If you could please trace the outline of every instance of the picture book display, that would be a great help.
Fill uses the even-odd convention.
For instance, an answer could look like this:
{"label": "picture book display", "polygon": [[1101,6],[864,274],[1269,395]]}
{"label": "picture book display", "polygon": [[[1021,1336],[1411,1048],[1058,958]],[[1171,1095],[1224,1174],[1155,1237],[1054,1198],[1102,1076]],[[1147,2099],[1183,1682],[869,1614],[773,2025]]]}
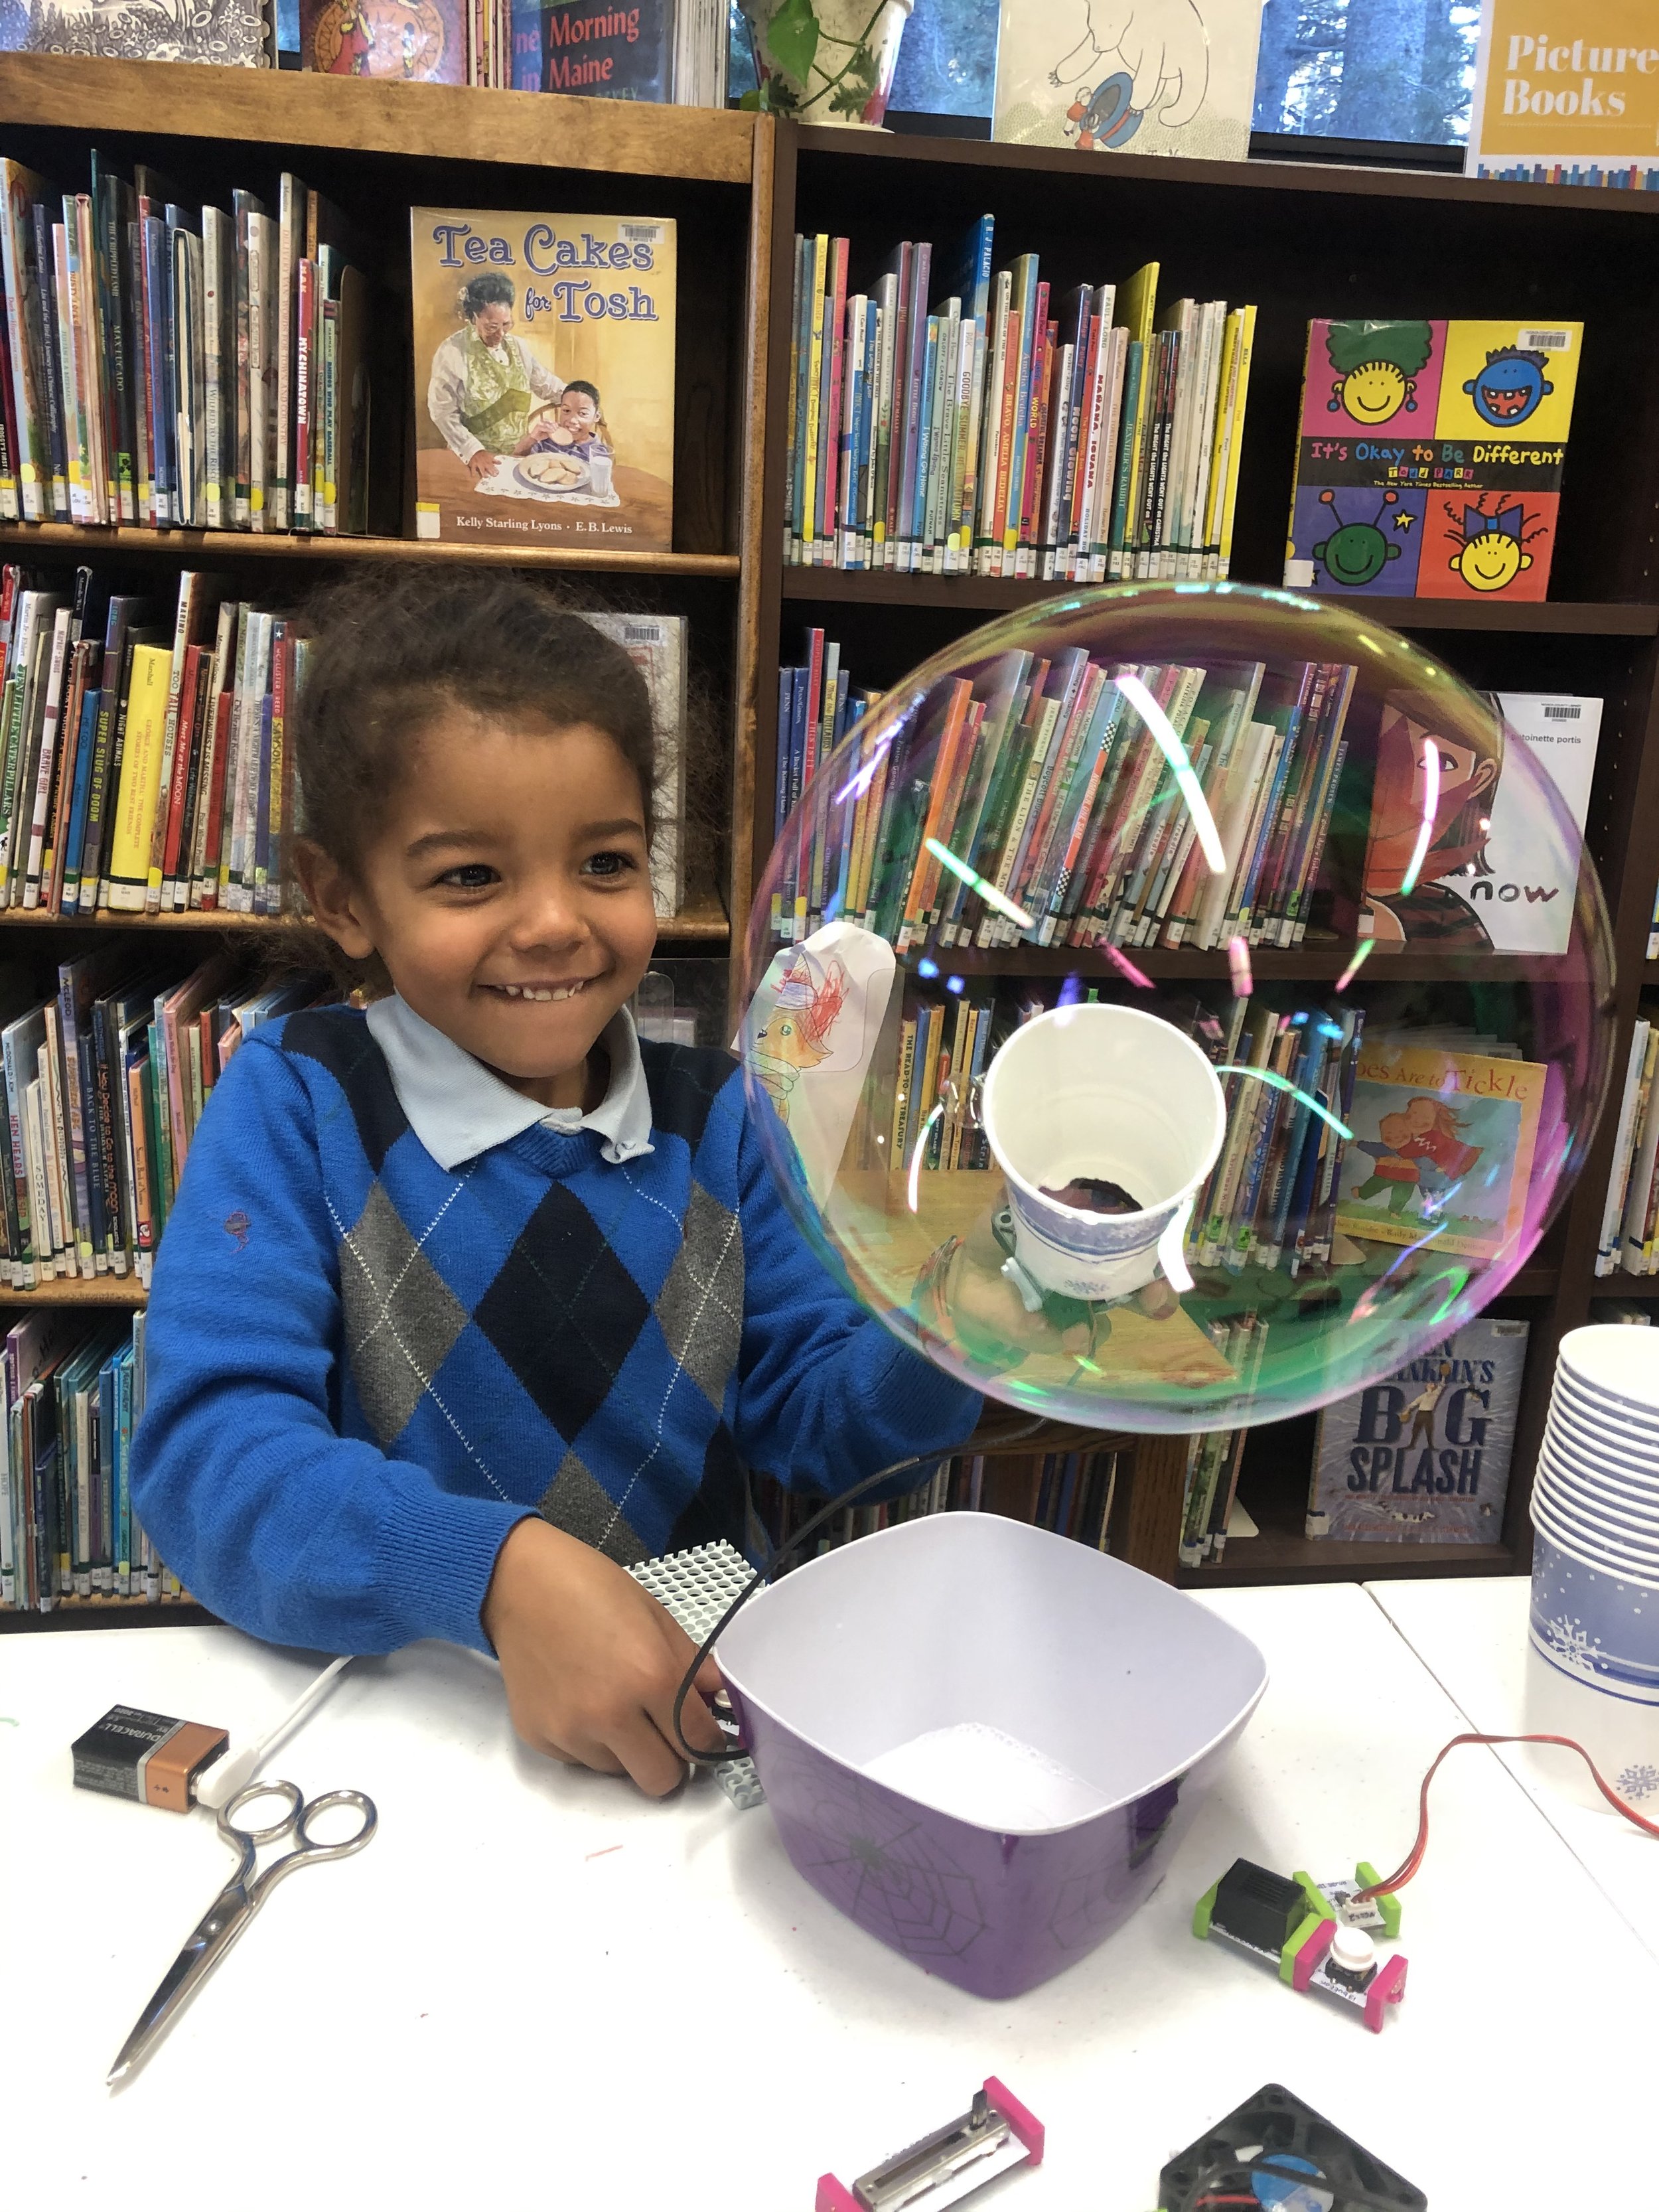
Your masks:
{"label": "picture book display", "polygon": [[946,251],[925,240],[900,241],[878,268],[846,237],[797,236],[786,435],[787,507],[784,557],[790,565],[1081,581],[1221,579],[1228,575],[1256,310],[1186,297],[1158,306],[1159,264],[1146,263],[1123,283],[1082,283],[1059,297],[1029,252],[997,269],[994,218],[987,214]]}
{"label": "picture book display", "polygon": [[1493,1543],[1499,1540],[1529,1328],[1524,1321],[1481,1318],[1358,1395],[1325,1407],[1319,1417],[1306,1530],[1308,1536],[1364,1540]]}
{"label": "picture book display", "polygon": [[1474,174],[1507,180],[1644,190],[1659,189],[1659,21],[1650,0],[1483,0],[1466,167]]}
{"label": "picture book display", "polygon": [[1285,585],[1344,595],[1538,602],[1546,599],[1584,325],[1528,321],[1314,320],[1309,326],[1298,450],[1284,575]]}
{"label": "picture book display", "polygon": [[472,9],[468,0],[299,0],[301,65],[321,73],[457,84],[489,81],[470,74]]}
{"label": "picture book display", "polygon": [[[1484,733],[1465,720],[1455,739],[1448,739],[1412,718],[1390,699],[1382,705],[1371,790],[1358,930],[1383,954],[1407,945],[1443,951],[1565,953],[1569,943],[1602,705],[1599,698],[1506,693],[1494,696],[1495,718]],[[1516,770],[1505,771],[1510,747],[1523,744],[1553,783],[1569,821],[1541,818]],[[1431,742],[1438,750],[1439,777],[1433,829],[1425,848],[1419,851],[1425,799],[1423,761]]]}
{"label": "picture book display", "polygon": [[623,6],[595,5],[592,0],[511,0],[512,86],[518,90],[574,93],[591,97],[665,102],[674,99],[673,70],[677,12],[691,9],[695,0],[630,0]]}
{"label": "picture book display", "polygon": [[1117,151],[1243,161],[1248,153],[1261,27],[1261,0],[1155,0],[1129,8],[1115,0],[1001,0],[994,95],[994,137],[1027,145],[1072,146],[1088,155]]}
{"label": "picture book display", "polygon": [[1527,1061],[1379,1040],[1361,1043],[1346,1124],[1353,1131],[1345,1157],[1335,1213],[1336,1231],[1350,1237],[1490,1260],[1521,1231],[1548,1070]]}
{"label": "picture book display", "polygon": [[1504,755],[1519,743],[1547,773],[1578,836],[1565,846],[1538,825],[1514,775],[1505,776],[1501,759],[1495,785],[1483,797],[1481,811],[1487,822],[1480,851],[1465,867],[1443,878],[1445,891],[1465,903],[1494,951],[1559,955],[1568,949],[1585,821],[1589,802],[1603,704],[1601,698],[1503,692],[1493,696],[1504,724]]}
{"label": "picture book display", "polygon": [[444,542],[574,545],[588,550],[672,549],[677,229],[673,221],[416,208],[411,214],[416,447],[416,535]]}
{"label": "picture book display", "polygon": [[118,0],[12,0],[0,13],[0,51],[92,56],[121,59],[180,62],[274,69],[276,65],[275,0],[200,0],[200,4],[164,8]]}

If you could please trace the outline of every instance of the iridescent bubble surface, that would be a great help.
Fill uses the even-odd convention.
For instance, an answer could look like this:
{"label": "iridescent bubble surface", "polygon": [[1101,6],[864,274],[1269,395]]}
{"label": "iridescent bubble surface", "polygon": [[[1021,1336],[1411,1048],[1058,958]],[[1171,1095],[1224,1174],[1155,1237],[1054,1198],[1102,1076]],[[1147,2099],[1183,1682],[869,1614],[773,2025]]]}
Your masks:
{"label": "iridescent bubble surface", "polygon": [[975,631],[902,681],[809,780],[776,844],[747,930],[744,1052],[752,1115],[791,1209],[868,1310],[942,1367],[1011,1403],[1105,1429],[1179,1432],[1280,1419],[1344,1396],[1436,1345],[1506,1288],[1534,1250],[1584,1158],[1607,1085],[1612,1038],[1610,939],[1594,866],[1539,754],[1433,656],[1349,607],[1242,586],[1158,584],[1069,593]]}

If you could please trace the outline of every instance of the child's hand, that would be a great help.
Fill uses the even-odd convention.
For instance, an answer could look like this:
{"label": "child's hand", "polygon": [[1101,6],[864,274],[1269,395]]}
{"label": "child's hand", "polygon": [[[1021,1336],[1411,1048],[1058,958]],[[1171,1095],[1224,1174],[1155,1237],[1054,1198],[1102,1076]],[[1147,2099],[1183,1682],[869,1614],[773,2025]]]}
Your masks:
{"label": "child's hand", "polygon": [[[499,1658],[515,1731],[530,1747],[566,1762],[612,1773],[626,1771],[647,1795],[665,1796],[684,1778],[685,1762],[674,1741],[673,1701],[696,1648],[662,1607],[621,1568],[586,1544],[537,1518],[518,1523],[501,1547],[482,1611],[482,1625]],[[700,1697],[692,1693],[685,1701],[681,1721],[687,1741],[700,1750],[721,1749],[726,1741]],[[711,1695],[721,1686],[712,1658],[699,1673],[696,1687]]]}

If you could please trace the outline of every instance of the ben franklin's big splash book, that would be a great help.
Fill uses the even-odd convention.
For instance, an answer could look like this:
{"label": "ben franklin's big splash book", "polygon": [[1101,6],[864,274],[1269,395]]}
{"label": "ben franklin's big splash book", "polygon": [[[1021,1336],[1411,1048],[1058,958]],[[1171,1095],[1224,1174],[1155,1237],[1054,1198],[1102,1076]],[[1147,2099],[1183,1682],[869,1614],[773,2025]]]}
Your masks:
{"label": "ben franklin's big splash book", "polygon": [[667,550],[672,548],[677,232],[672,220],[415,208],[411,212],[417,537],[454,543],[576,546],[588,550]]}
{"label": "ben franklin's big splash book", "polygon": [[1284,582],[1338,595],[1541,601],[1547,597],[1562,477],[1583,334],[1583,324],[1459,320],[1317,320],[1310,324],[1297,457]]}
{"label": "ben franklin's big splash book", "polygon": [[1358,1395],[1326,1407],[1320,1414],[1306,1530],[1310,1536],[1386,1541],[1495,1542],[1499,1539],[1528,1333],[1526,1322],[1482,1318]]}

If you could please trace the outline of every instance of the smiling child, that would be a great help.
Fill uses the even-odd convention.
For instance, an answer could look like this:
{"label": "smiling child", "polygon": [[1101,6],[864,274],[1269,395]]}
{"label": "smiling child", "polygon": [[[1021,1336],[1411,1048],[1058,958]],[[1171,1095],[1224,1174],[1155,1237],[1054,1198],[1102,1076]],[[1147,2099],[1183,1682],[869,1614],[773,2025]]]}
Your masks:
{"label": "smiling child", "polygon": [[[367,1009],[317,1009],[262,1028],[237,1052],[198,1131],[155,1267],[148,1326],[148,1404],[134,1450],[133,1499],[149,1532],[193,1592],[226,1620],[271,1641],[345,1652],[378,1652],[432,1636],[496,1653],[517,1731],[535,1748],[667,1791],[684,1773],[670,1716],[693,1647],[623,1568],[649,1555],[745,1533],[747,1467],[802,1488],[831,1492],[914,1453],[945,1453],[971,1429],[980,1401],[902,1346],[833,1284],[784,1210],[747,1120],[741,1080],[728,1054],[639,1042],[628,1009],[655,943],[648,858],[655,739],[644,682],[624,651],[519,577],[398,566],[362,575],[326,599],[296,724],[305,831],[295,863],[318,924],[381,993]],[[689,1700],[684,1727],[702,1749],[720,1741],[705,1707]]]}

